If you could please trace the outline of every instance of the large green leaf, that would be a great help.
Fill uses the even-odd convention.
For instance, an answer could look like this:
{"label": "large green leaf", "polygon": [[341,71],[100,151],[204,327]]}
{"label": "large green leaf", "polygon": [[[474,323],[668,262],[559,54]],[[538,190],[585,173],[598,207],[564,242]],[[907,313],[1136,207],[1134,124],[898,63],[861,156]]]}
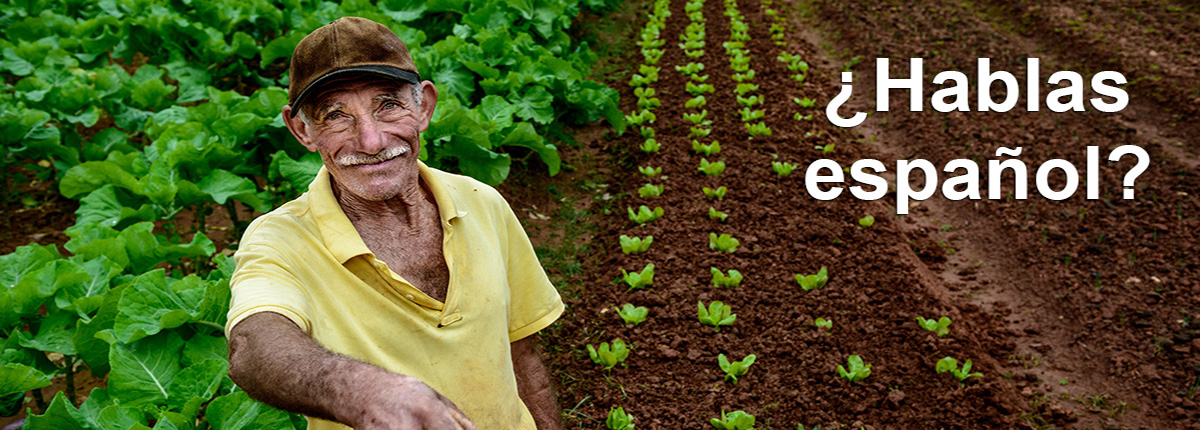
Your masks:
{"label": "large green leaf", "polygon": [[7,395],[13,393],[22,393],[26,391],[45,387],[51,385],[51,380],[47,375],[32,367],[17,363],[7,363],[0,367],[0,395]]}
{"label": "large green leaf", "polygon": [[561,162],[556,146],[547,142],[542,136],[538,135],[531,124],[526,122],[522,122],[516,124],[500,144],[503,146],[517,146],[526,147],[531,149],[538,153],[540,158],[547,165],[549,173],[552,176],[557,174],[560,170]]}
{"label": "large green leaf", "polygon": [[153,270],[137,277],[122,295],[112,330],[118,341],[126,343],[192,322],[197,322],[201,316],[212,316],[213,312],[201,308],[202,304],[212,307],[216,307],[215,299],[228,300],[228,294],[222,294],[222,287],[219,281],[205,281],[194,275],[190,275],[170,285],[162,270]]}
{"label": "large green leaf", "polygon": [[532,85],[525,87],[520,91],[514,90],[508,99],[516,106],[516,115],[520,118],[533,121],[542,124],[547,124],[554,120],[553,96],[542,85]]}
{"label": "large green leaf", "polygon": [[213,430],[233,430],[282,429],[289,429],[293,428],[287,413],[270,407],[250,398],[245,392],[240,390],[233,393],[219,397],[211,402],[206,410],[206,417]]}
{"label": "large green leaf", "polygon": [[114,399],[126,405],[137,407],[165,403],[168,399],[168,388],[180,370],[180,352],[183,346],[183,340],[174,332],[167,332],[152,337],[148,337],[129,345],[118,343],[112,345],[109,359],[112,369],[108,378],[110,393]]}
{"label": "large green leaf", "polygon": [[55,396],[50,405],[42,415],[30,415],[25,422],[24,430],[96,430],[87,421],[82,413],[72,404],[60,390]]}
{"label": "large green leaf", "polygon": [[197,398],[201,399],[198,403],[204,403],[211,399],[216,393],[228,371],[228,361],[211,359],[184,368],[176,375],[168,389],[167,406],[173,409],[184,409],[187,404],[193,402]]}

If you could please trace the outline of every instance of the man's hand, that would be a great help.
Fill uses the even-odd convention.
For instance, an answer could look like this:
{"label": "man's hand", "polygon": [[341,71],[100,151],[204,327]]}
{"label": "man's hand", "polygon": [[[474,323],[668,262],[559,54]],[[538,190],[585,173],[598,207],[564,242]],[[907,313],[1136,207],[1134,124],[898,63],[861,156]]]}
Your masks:
{"label": "man's hand", "polygon": [[511,354],[518,387],[519,395],[531,413],[539,430],[559,430],[563,428],[561,416],[550,377],[532,340],[533,335],[511,343]]}
{"label": "man's hand", "polygon": [[476,426],[461,412],[454,403],[418,379],[398,374],[400,381],[388,381],[376,397],[381,401],[368,403],[362,413],[357,415],[361,418],[351,425],[357,430],[405,430],[409,429],[448,430],[475,430]]}
{"label": "man's hand", "polygon": [[248,316],[231,330],[229,338],[230,364],[229,376],[252,397],[277,408],[352,426],[359,430],[423,429],[434,430],[476,430],[476,426],[449,400],[418,379],[390,372],[385,369],[330,352],[306,334],[288,318],[276,313],[264,312]]}

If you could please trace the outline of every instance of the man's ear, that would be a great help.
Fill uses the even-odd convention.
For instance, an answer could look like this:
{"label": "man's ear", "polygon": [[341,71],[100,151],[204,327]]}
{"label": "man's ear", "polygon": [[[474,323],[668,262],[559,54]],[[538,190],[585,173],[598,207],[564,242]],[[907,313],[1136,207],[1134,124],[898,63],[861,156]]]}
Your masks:
{"label": "man's ear", "polygon": [[294,109],[289,105],[284,105],[282,112],[283,118],[287,127],[294,137],[311,152],[316,152],[317,148],[313,141],[311,134],[313,130],[308,124],[299,118],[299,116],[295,117],[290,116]]}
{"label": "man's ear", "polygon": [[437,103],[437,89],[431,81],[426,80],[420,83],[422,100],[420,107],[420,124],[419,131],[424,132],[430,123],[434,111]]}

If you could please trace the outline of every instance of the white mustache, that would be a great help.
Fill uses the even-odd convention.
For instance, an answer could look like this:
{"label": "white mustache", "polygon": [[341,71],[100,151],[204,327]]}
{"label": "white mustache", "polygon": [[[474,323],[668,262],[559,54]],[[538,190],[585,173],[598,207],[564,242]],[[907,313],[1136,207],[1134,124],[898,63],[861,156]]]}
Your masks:
{"label": "white mustache", "polygon": [[335,162],[343,166],[350,166],[381,163],[410,152],[408,146],[402,145],[389,147],[378,153],[374,154],[366,154],[356,153],[343,156],[336,159]]}

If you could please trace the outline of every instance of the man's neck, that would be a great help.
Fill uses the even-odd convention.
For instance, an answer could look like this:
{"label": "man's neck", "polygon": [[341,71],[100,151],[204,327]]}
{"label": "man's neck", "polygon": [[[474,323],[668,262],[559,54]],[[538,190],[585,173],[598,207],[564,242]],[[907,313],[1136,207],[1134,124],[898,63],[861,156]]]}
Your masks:
{"label": "man's neck", "polygon": [[426,182],[418,176],[418,180],[413,182],[413,186],[406,189],[399,194],[389,199],[375,201],[363,199],[343,188],[333,181],[332,188],[334,195],[343,211],[355,227],[387,225],[393,227],[396,231],[414,235],[419,232],[423,214],[427,214],[428,209],[431,205],[436,213],[436,202]]}

